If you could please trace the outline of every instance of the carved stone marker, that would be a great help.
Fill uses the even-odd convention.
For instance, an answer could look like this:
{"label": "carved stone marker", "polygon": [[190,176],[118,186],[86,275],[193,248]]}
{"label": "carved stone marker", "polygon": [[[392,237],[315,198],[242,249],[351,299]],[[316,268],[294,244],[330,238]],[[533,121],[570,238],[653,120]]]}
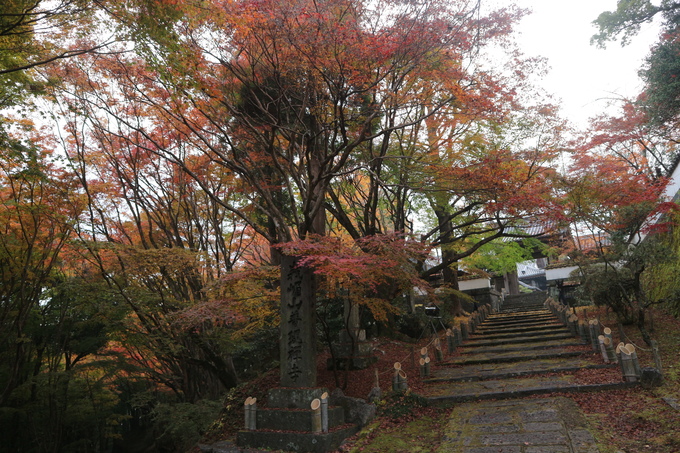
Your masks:
{"label": "carved stone marker", "polygon": [[314,387],[316,383],[316,351],[314,301],[312,274],[308,269],[296,267],[296,258],[283,256],[281,266],[281,326],[280,353],[281,363],[280,367],[282,387]]}
{"label": "carved stone marker", "polygon": [[358,353],[358,348],[357,344],[359,340],[360,324],[359,307],[357,304],[353,304],[348,298],[344,302],[344,319],[346,323],[346,329],[341,331],[341,342],[350,343],[354,346],[354,351],[351,351],[352,355]]}
{"label": "carved stone marker", "polygon": [[296,266],[296,258],[283,256],[281,263],[280,382],[280,387],[268,389],[267,407],[257,411],[257,429],[246,429],[238,432],[237,444],[244,447],[291,451],[322,452],[337,450],[343,441],[357,432],[360,427],[352,422],[346,423],[345,408],[324,403],[329,400],[326,388],[316,387],[316,351],[314,299],[314,284],[312,272],[308,269]]}
{"label": "carved stone marker", "polygon": [[339,332],[339,342],[334,344],[335,356],[328,359],[327,364],[327,369],[348,369],[352,370],[365,369],[378,360],[373,354],[373,345],[366,341],[366,331],[360,328],[360,312],[358,303],[353,303],[349,298],[349,293],[345,291],[339,291],[338,294],[344,298],[344,310],[343,319],[345,323],[345,327]]}

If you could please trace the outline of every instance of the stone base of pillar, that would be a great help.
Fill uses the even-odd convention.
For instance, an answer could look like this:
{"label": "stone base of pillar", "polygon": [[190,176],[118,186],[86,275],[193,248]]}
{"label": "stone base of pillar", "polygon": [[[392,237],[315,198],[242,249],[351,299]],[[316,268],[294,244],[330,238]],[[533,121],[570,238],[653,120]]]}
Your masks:
{"label": "stone base of pillar", "polygon": [[258,408],[256,416],[256,430],[243,430],[237,433],[237,443],[238,447],[304,452],[322,452],[335,451],[347,437],[354,435],[359,429],[358,425],[351,423],[345,423],[344,409],[339,406],[332,406],[328,408],[328,433],[314,433],[312,424],[313,412],[310,406],[312,401],[328,391],[324,388],[275,388],[268,391],[267,408]]}

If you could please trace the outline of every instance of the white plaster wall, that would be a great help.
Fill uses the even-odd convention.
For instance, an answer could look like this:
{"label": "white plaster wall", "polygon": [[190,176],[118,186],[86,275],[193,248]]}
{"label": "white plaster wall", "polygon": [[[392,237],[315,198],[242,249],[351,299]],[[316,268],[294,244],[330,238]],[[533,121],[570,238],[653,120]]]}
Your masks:
{"label": "white plaster wall", "polygon": [[477,289],[486,288],[491,288],[491,280],[488,278],[477,278],[479,279],[465,280],[459,281],[459,288],[461,291]]}
{"label": "white plaster wall", "polygon": [[571,273],[579,267],[575,266],[567,266],[569,267],[564,267],[552,269],[546,269],[546,277],[547,281],[561,280],[569,278]]}

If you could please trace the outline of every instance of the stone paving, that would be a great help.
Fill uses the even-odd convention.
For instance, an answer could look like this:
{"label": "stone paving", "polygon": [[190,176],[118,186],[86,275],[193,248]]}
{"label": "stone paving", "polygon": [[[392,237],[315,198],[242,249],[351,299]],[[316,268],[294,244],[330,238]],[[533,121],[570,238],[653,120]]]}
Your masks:
{"label": "stone paving", "polygon": [[436,453],[599,453],[594,438],[588,430],[586,421],[579,409],[572,400],[565,398],[547,398],[543,399],[493,401],[469,403],[456,406],[451,414],[442,443]]}

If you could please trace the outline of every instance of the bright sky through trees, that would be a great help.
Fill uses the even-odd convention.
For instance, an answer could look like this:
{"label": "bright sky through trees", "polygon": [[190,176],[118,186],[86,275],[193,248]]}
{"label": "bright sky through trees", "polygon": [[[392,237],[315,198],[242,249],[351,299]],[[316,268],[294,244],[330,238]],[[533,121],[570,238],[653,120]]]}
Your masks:
{"label": "bright sky through trees", "polygon": [[[534,12],[523,19],[519,27],[518,44],[527,55],[538,55],[548,58],[551,70],[542,82],[547,91],[563,100],[563,113],[576,127],[585,127],[588,118],[601,112],[609,100],[623,96],[634,97],[641,91],[641,83],[637,74],[651,45],[657,40],[657,28],[652,24],[644,25],[640,34],[633,39],[630,45],[623,47],[617,42],[610,43],[606,49],[599,49],[589,43],[596,30],[592,23],[601,12],[616,10],[616,0],[574,0],[567,2],[557,2],[542,0],[516,0],[516,5],[530,9]],[[504,4],[501,0],[489,4]]]}

